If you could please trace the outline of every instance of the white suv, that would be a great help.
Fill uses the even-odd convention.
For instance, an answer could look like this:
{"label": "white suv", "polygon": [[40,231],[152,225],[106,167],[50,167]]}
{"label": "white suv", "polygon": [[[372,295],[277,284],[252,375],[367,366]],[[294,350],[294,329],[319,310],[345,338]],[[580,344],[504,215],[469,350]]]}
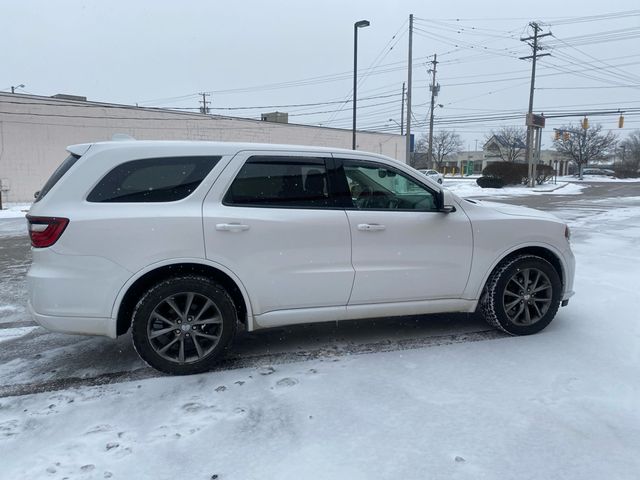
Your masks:
{"label": "white suv", "polygon": [[544,328],[573,293],[574,262],[567,225],[552,215],[525,208],[461,199],[411,168],[392,159],[368,153],[311,147],[205,142],[118,141],[70,146],[68,157],[40,191],[28,217],[34,260],[28,275],[30,311],[39,324],[51,330],[114,337],[125,334],[131,327],[134,346],[145,361],[161,371],[182,375],[207,370],[224,353],[239,326],[247,330],[303,323],[444,312],[481,312],[490,324],[511,334],[532,334]]}

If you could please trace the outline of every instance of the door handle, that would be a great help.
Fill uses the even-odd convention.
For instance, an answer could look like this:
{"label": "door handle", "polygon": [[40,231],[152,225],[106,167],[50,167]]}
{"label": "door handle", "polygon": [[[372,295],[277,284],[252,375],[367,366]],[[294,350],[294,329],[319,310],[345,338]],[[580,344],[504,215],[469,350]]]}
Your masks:
{"label": "door handle", "polygon": [[357,228],[361,231],[382,231],[386,229],[386,225],[376,224],[358,224]]}
{"label": "door handle", "polygon": [[245,231],[249,229],[249,225],[242,224],[236,223],[223,223],[221,224],[216,224],[215,229],[218,231],[227,231],[236,232]]}

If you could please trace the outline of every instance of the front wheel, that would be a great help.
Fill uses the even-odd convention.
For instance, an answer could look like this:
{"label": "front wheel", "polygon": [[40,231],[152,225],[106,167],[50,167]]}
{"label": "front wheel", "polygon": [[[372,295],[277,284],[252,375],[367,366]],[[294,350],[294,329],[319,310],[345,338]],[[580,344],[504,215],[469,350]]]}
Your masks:
{"label": "front wheel", "polygon": [[236,321],[236,311],[233,301],[222,287],[210,279],[199,276],[184,276],[167,279],[153,286],[139,301],[133,313],[132,337],[135,349],[144,361],[157,370],[171,374],[190,374],[208,371],[225,352],[235,333]]}
{"label": "front wheel", "polygon": [[486,321],[491,325],[513,335],[524,335],[536,333],[545,328],[553,319],[559,307],[561,299],[562,285],[559,275],[553,265],[543,258],[531,255],[521,255],[505,262],[497,268],[490,276],[480,303],[481,311]]}

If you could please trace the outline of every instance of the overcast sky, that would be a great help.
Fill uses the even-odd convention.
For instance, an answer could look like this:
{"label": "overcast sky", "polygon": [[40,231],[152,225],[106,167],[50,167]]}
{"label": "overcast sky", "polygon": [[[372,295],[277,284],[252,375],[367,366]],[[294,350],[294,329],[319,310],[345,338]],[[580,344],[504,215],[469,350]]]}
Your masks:
{"label": "overcast sky", "polygon": [[[524,118],[508,118],[527,110],[531,62],[517,59],[532,52],[519,38],[530,34],[529,21],[539,21],[554,34],[540,41],[553,56],[540,58],[534,108],[537,112],[640,108],[640,13],[637,0],[584,1],[460,1],[436,2],[414,1],[213,1],[111,0],[107,2],[2,0],[0,11],[0,90],[25,83],[21,91],[41,95],[65,93],[87,96],[90,100],[139,105],[191,108],[199,107],[197,92],[210,92],[212,112],[257,118],[261,112],[275,110],[290,112],[290,122],[350,128],[351,104],[329,103],[351,99],[353,60],[353,22],[367,18],[372,26],[359,30],[359,128],[399,131],[400,114],[402,82],[406,80],[408,16],[415,14],[413,102],[417,135],[425,133],[428,113],[429,56],[438,53],[437,81],[441,86],[436,112],[436,129],[456,129],[472,150],[493,127],[524,124]],[[625,114],[625,129],[617,130],[617,114],[590,119],[621,134],[640,127],[640,114]],[[579,118],[549,120],[544,143],[550,144],[551,129]],[[506,117],[499,121],[469,121],[471,116]],[[244,110],[224,110],[245,106],[259,108]]]}

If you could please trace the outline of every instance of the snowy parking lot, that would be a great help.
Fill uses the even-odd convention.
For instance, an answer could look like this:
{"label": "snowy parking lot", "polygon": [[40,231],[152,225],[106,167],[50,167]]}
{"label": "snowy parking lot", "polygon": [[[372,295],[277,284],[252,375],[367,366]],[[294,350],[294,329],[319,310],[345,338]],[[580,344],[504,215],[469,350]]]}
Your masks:
{"label": "snowy parking lot", "polygon": [[569,223],[577,266],[575,296],[545,331],[530,337],[510,337],[493,330],[473,315],[440,315],[316,325],[266,331],[240,337],[229,359],[214,372],[188,377],[166,377],[148,368],[138,359],[127,336],[115,340],[54,334],[32,325],[25,312],[24,277],[30,258],[20,205],[0,220],[0,479],[188,478],[197,479],[481,479],[637,479],[640,471],[640,295],[637,284],[640,267],[640,182],[566,182],[562,188],[547,186],[534,193],[525,188],[482,190],[468,181],[445,179],[445,184],[458,194],[496,199],[549,210]]}

